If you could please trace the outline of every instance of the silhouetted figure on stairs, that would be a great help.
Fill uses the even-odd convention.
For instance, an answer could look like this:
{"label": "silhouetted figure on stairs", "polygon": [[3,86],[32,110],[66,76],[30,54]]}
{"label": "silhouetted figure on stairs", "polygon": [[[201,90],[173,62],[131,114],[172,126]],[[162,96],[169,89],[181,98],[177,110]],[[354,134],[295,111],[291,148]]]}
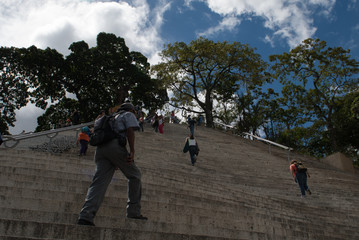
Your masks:
{"label": "silhouetted figure on stairs", "polygon": [[306,194],[307,191],[310,196],[311,192],[307,184],[307,177],[311,177],[310,176],[307,169],[302,163],[302,162],[296,160],[292,160],[291,162],[290,169],[291,172],[294,180],[299,185],[301,192],[301,197],[304,198],[305,198]]}
{"label": "silhouetted figure on stairs", "polygon": [[190,157],[192,166],[194,166],[195,163],[197,159],[197,157],[199,153],[199,149],[198,144],[196,140],[193,135],[194,134],[190,134],[190,137],[187,137],[186,140],[185,145],[183,151],[184,153],[188,152],[190,153]]}
{"label": "silhouetted figure on stairs", "polygon": [[129,103],[123,103],[119,109],[119,114],[115,117],[114,130],[127,138],[130,152],[129,153],[125,145],[119,145],[119,139],[115,138],[110,141],[98,146],[95,153],[96,171],[91,184],[88,190],[85,202],[82,209],[77,223],[80,225],[90,225],[94,226],[93,220],[105,196],[106,191],[116,170],[119,168],[128,180],[128,191],[127,214],[127,218],[147,220],[147,218],[141,215],[141,193],[142,189],[141,178],[141,172],[134,163],[135,141],[135,135],[134,131],[140,129],[135,114],[135,110],[133,105]]}

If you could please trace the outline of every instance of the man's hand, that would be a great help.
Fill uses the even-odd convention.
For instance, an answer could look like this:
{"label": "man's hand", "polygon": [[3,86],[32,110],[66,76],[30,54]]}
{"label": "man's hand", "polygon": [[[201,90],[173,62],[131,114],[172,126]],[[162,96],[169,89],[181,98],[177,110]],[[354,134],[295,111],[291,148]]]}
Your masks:
{"label": "man's hand", "polygon": [[132,164],[133,161],[134,163],[134,152],[130,152],[129,157],[128,155],[127,160],[128,164]]}

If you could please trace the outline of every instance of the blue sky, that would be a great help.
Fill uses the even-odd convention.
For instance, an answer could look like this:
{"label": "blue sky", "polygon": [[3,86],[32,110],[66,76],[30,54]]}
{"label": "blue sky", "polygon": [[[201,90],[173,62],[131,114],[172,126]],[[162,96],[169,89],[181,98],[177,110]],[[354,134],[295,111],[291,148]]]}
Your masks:
{"label": "blue sky", "polygon": [[[40,48],[54,48],[66,56],[69,52],[68,48],[71,43],[83,40],[95,47],[97,34],[102,31],[112,33],[124,38],[131,51],[139,51],[149,58],[150,64],[157,64],[160,60],[158,54],[162,49],[164,44],[182,41],[187,43],[201,36],[216,41],[236,41],[251,45],[268,62],[268,55],[285,53],[305,39],[311,37],[327,41],[328,45],[333,47],[340,46],[346,49],[350,49],[352,57],[359,61],[359,2],[355,0],[227,0],[122,0],[115,1],[75,0],[0,0],[0,46],[28,47],[34,45]],[[32,131],[36,128],[36,119],[43,111],[30,105],[17,112],[17,120],[15,128],[10,129],[11,133],[16,134],[23,130]]]}

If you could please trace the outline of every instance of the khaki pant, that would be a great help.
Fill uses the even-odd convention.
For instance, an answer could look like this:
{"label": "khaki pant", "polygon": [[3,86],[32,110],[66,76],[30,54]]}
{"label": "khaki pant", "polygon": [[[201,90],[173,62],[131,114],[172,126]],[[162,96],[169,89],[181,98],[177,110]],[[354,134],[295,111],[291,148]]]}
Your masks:
{"label": "khaki pant", "polygon": [[91,184],[88,190],[85,202],[78,218],[92,222],[104,198],[107,189],[115,172],[116,167],[119,168],[128,180],[128,192],[127,213],[127,217],[132,217],[141,215],[141,207],[140,203],[141,199],[141,174],[133,161],[130,165],[127,161],[128,152],[126,148],[119,145],[117,139],[115,139],[105,144],[97,147],[95,155],[96,171]]}

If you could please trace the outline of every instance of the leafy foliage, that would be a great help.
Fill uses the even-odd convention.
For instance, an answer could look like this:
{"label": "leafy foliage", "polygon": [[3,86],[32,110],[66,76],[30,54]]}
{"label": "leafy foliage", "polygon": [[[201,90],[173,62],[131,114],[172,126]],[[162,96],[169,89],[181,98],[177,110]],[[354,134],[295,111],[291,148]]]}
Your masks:
{"label": "leafy foliage", "polygon": [[[99,33],[97,37],[97,46],[90,49],[86,42],[82,41],[72,43],[69,48],[72,52],[65,58],[55,50],[48,48],[43,50],[33,46],[26,49],[8,48],[1,48],[0,52],[1,62],[0,71],[2,91],[0,91],[1,115],[0,127],[2,132],[6,133],[8,124],[12,127],[15,120],[15,110],[25,106],[29,100],[37,106],[48,110],[38,120],[39,125],[37,130],[47,129],[57,121],[70,113],[77,106],[83,121],[90,121],[94,119],[100,110],[106,110],[123,103],[126,99],[130,99],[136,104],[143,108],[155,109],[162,106],[167,100],[167,92],[162,83],[157,79],[152,79],[149,75],[150,66],[145,56],[138,52],[130,52],[123,38],[107,33]],[[69,94],[76,96],[76,101],[71,101],[65,96]],[[49,102],[53,105],[48,107]]]}
{"label": "leafy foliage", "polygon": [[347,93],[358,89],[357,75],[359,71],[359,63],[355,60],[350,58],[349,51],[339,47],[333,48],[327,47],[326,42],[318,39],[307,39],[300,45],[289,52],[281,55],[274,55],[269,58],[273,63],[272,68],[275,72],[275,77],[279,79],[284,86],[282,93],[282,98],[278,99],[281,104],[283,115],[282,121],[286,124],[288,129],[306,124],[320,122],[320,127],[317,131],[325,130],[330,144],[330,148],[333,152],[339,150],[339,146],[335,132],[333,117],[337,99]]}
{"label": "leafy foliage", "polygon": [[[163,80],[173,93],[173,97],[170,99],[173,106],[192,112],[199,113],[205,113],[207,126],[212,128],[213,124],[213,116],[217,114],[213,106],[215,101],[220,103],[230,99],[232,95],[244,85],[250,87],[254,87],[262,84],[263,80],[262,73],[266,66],[260,57],[260,55],[255,53],[253,49],[246,45],[236,42],[231,44],[227,42],[214,42],[203,38],[199,38],[188,45],[182,42],[177,42],[173,44],[168,44],[166,49],[162,51],[161,55],[164,61],[152,68],[153,71],[159,79]],[[199,111],[194,108],[199,106]]]}
{"label": "leafy foliage", "polygon": [[78,109],[78,101],[74,99],[67,98],[63,98],[62,101],[61,101],[56,104],[52,105],[48,108],[46,110],[44,114],[37,119],[38,123],[38,125],[35,131],[43,131],[52,129],[54,127],[56,128],[60,122],[64,125],[67,119],[71,119],[71,114],[75,111],[73,110]]}
{"label": "leafy foliage", "polygon": [[29,100],[37,105],[35,106],[45,109],[48,104],[47,100],[50,99],[50,102],[54,102],[60,99],[65,96],[65,89],[62,83],[64,78],[63,74],[64,62],[63,55],[59,53],[54,49],[48,48],[44,50],[38,48],[34,46],[32,46],[27,49],[20,49],[22,56],[20,64],[24,67],[25,71],[24,75],[28,78],[29,92],[31,99]]}
{"label": "leafy foliage", "polygon": [[0,131],[4,134],[8,134],[8,126],[14,126],[14,122],[16,121],[15,115],[15,111],[26,105],[29,94],[28,92],[29,86],[28,81],[28,77],[26,77],[24,68],[21,64],[21,54],[19,50],[15,48],[11,48],[1,47],[0,50],[0,118]]}
{"label": "leafy foliage", "polygon": [[350,93],[342,97],[337,100],[333,116],[333,125],[335,137],[338,143],[338,148],[341,152],[345,152],[349,153],[358,152],[359,150],[359,118],[354,115],[352,110],[356,108],[356,102],[359,96],[359,92],[353,92],[355,93]]}

